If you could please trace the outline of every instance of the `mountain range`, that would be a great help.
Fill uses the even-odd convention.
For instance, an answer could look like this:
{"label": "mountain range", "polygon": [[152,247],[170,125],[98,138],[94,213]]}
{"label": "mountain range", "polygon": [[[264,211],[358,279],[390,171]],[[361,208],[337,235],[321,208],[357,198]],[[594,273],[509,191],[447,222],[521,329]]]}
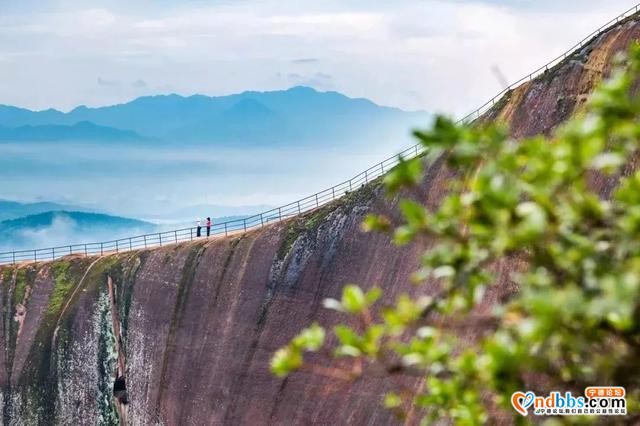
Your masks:
{"label": "mountain range", "polygon": [[97,125],[88,121],[82,121],[72,125],[58,125],[54,124],[36,125],[25,125],[14,128],[4,127],[0,127],[0,141],[62,141],[66,140],[70,141],[81,140],[137,140],[146,139],[132,131]]}
{"label": "mountain range", "polygon": [[90,212],[90,210],[76,205],[64,204],[48,201],[25,203],[14,201],[0,199],[0,222],[11,219],[14,219],[26,216],[35,215],[42,213],[54,211],[65,211]]}
{"label": "mountain range", "polygon": [[423,112],[408,112],[395,108],[380,106],[366,99],[348,97],[336,92],[320,92],[308,87],[298,86],[286,90],[266,92],[251,91],[225,96],[213,96],[196,95],[185,97],[174,94],[142,97],[127,103],[94,108],[80,106],[68,112],[52,109],[36,111],[0,104],[0,140],[62,140],[66,139],[109,140],[135,140],[151,138],[167,141],[215,143],[221,145],[267,145],[292,143],[301,144],[342,144],[350,141],[404,135],[409,128],[426,123],[430,115]]}

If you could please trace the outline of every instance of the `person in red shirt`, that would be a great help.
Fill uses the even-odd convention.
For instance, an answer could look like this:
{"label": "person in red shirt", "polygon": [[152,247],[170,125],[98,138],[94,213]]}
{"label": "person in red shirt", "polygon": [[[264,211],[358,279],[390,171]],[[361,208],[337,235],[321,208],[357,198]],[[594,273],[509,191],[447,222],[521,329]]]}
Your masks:
{"label": "person in red shirt", "polygon": [[206,234],[208,238],[210,235],[210,230],[212,225],[212,221],[211,221],[210,217],[207,217],[206,222]]}

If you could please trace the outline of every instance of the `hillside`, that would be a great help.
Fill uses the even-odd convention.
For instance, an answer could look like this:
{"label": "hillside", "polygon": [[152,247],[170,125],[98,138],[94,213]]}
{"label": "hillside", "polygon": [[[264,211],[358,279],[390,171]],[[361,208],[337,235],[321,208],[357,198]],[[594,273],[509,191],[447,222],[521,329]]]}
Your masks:
{"label": "hillside", "polygon": [[[250,145],[293,144],[338,144],[356,140],[361,142],[370,137],[406,133],[408,128],[426,123],[429,115],[422,112],[407,112],[394,108],[379,106],[365,99],[354,99],[335,92],[320,92],[307,87],[295,87],[287,90],[267,92],[245,92],[233,95],[213,97],[198,95],[189,96],[167,95],[141,97],[125,104],[94,108],[80,106],[67,113],[54,110],[34,111],[8,106],[0,106],[0,125],[12,129],[26,139],[31,134],[39,140],[57,138],[67,131],[73,137],[72,130],[80,123],[91,123],[95,126],[100,126],[103,133],[112,132],[112,137],[135,138],[140,135],[162,139],[167,142],[178,141],[202,142],[232,145],[240,143]],[[0,129],[0,140],[11,135],[11,131]]]}
{"label": "hillside", "polygon": [[0,221],[17,218],[30,215],[42,213],[50,211],[59,211],[63,210],[70,211],[88,211],[84,209],[78,206],[63,204],[52,202],[42,202],[24,203],[7,200],[0,200]]}
{"label": "hillside", "polygon": [[[316,320],[330,326],[337,316],[321,307],[323,297],[336,297],[345,282],[384,286],[387,297],[414,290],[408,279],[419,263],[420,248],[395,246],[383,235],[362,233],[359,225],[367,212],[394,214],[397,200],[387,199],[377,181],[319,210],[294,219],[242,235],[97,258],[68,258],[54,263],[0,268],[2,299],[5,307],[0,334],[5,350],[0,352],[0,381],[3,390],[5,422],[72,424],[103,421],[115,422],[117,410],[126,410],[129,424],[362,424],[371,425],[396,424],[391,414],[379,405],[386,386],[381,379],[370,378],[345,387],[315,375],[298,373],[285,380],[276,379],[267,371],[269,357],[304,325]],[[610,69],[611,59],[633,39],[640,39],[640,19],[638,15],[594,39],[591,44],[545,75],[511,93],[485,119],[501,119],[512,125],[514,136],[550,132],[581,106],[593,87]],[[438,204],[446,190],[444,181],[449,174],[439,159],[428,166],[421,193],[427,206]],[[502,272],[516,268],[506,261],[498,266],[498,281],[486,297],[495,300],[513,290]],[[112,401],[113,376],[125,373],[130,402],[126,408]],[[479,319],[460,331],[469,339],[488,329]],[[492,424],[506,424],[506,419],[495,417]],[[21,304],[27,310],[13,319]],[[606,181],[596,182],[606,192]],[[121,328],[121,340],[113,336]],[[405,380],[408,388],[418,384]]]}

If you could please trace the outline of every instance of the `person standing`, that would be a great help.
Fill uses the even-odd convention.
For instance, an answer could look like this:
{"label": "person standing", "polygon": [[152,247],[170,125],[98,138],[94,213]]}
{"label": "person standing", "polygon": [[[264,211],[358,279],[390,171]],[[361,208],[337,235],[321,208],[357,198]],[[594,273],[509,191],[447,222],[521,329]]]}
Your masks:
{"label": "person standing", "polygon": [[201,236],[201,223],[200,218],[197,218],[196,221],[196,236],[199,237]]}
{"label": "person standing", "polygon": [[207,217],[206,222],[206,229],[207,237],[211,236],[210,235],[210,231],[212,223],[212,222],[210,217]]}

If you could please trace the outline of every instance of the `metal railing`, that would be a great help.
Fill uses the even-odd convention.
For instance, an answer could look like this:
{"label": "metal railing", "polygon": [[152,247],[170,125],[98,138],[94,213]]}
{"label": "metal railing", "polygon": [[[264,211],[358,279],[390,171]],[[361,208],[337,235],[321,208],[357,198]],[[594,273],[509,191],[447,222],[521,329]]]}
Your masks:
{"label": "metal railing", "polygon": [[[213,224],[210,229],[210,236],[227,236],[232,234],[241,233],[281,221],[318,208],[359,188],[389,171],[400,162],[400,158],[407,159],[413,158],[423,153],[425,149],[420,145],[415,145],[394,156],[390,157],[348,180],[327,189],[293,202],[249,217]],[[85,256],[102,255],[160,246],[204,238],[197,236],[197,227],[179,229],[123,238],[110,241],[81,244],[76,244],[32,250],[24,250],[0,253],[0,264],[12,264],[28,262],[49,261],[70,255],[81,255]],[[206,235],[206,227],[202,226],[202,235]]]}
{"label": "metal railing", "polygon": [[[348,180],[300,200],[246,218],[213,224],[210,230],[212,236],[225,236],[236,233],[241,233],[287,219],[320,207],[364,185],[385,173],[398,164],[401,158],[408,159],[416,157],[424,152],[423,146],[417,144],[377,164]],[[135,236],[104,242],[78,244],[40,249],[15,251],[0,253],[0,265],[54,260],[69,255],[81,255],[88,256],[109,254],[154,247],[197,239],[197,231],[194,227]],[[576,50],[588,44],[596,37],[600,35],[626,18],[638,12],[640,8],[640,3],[605,24],[576,44],[564,53],[533,72],[510,85],[484,104],[458,121],[461,122],[473,121],[489,110],[503,96],[521,84],[532,80],[571,56]],[[201,230],[206,233],[206,227]]]}
{"label": "metal railing", "polygon": [[473,121],[489,110],[505,95],[515,88],[526,82],[531,81],[568,58],[577,50],[587,45],[596,38],[616,25],[621,21],[637,13],[640,9],[640,2],[606,23],[574,45],[562,54],[534,71],[511,84],[504,89],[487,102],[465,116],[459,121],[464,122]]}

